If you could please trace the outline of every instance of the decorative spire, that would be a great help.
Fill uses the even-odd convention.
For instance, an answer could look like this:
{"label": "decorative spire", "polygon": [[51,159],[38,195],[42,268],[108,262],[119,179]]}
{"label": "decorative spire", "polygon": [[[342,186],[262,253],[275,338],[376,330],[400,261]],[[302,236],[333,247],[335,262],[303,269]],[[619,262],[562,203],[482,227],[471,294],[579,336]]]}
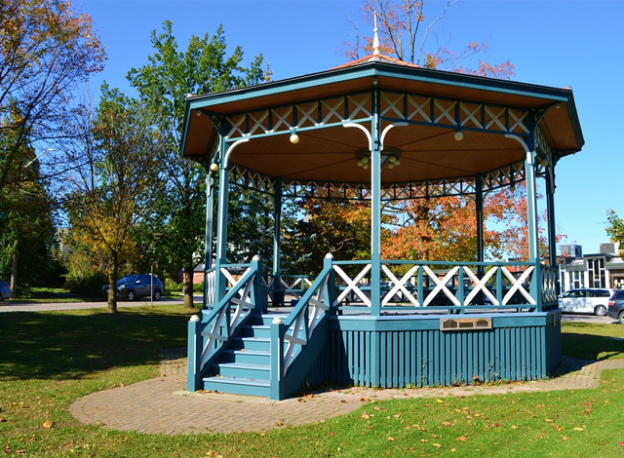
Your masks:
{"label": "decorative spire", "polygon": [[374,29],[373,50],[373,55],[378,55],[380,54],[379,47],[378,30],[377,25],[377,15],[375,11],[374,16]]}

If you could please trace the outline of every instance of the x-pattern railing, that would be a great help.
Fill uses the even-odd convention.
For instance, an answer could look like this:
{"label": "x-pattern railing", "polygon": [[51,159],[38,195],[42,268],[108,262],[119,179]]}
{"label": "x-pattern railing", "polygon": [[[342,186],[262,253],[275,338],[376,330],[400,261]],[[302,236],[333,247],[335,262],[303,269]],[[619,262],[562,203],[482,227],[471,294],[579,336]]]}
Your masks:
{"label": "x-pattern railing", "polygon": [[284,339],[287,343],[286,349],[284,353],[283,370],[284,375],[293,361],[293,357],[297,349],[306,345],[309,340],[313,335],[318,324],[330,307],[328,284],[332,267],[326,267],[316,280],[304,294],[299,301],[296,307],[289,315],[284,322]]}
{"label": "x-pattern railing", "polygon": [[221,267],[220,272],[232,286],[223,298],[208,315],[204,329],[201,334],[205,339],[201,359],[201,367],[203,367],[216,349],[236,333],[244,317],[255,310],[256,304],[252,297],[252,292],[257,271],[250,264],[243,274],[237,279],[226,267]]}
{"label": "x-pattern railing", "polygon": [[[453,262],[430,262],[384,261],[382,265],[382,285],[380,291],[381,307],[394,307],[399,303],[414,307],[446,306],[458,308],[478,306],[482,308],[497,307],[536,306],[537,302],[532,282],[536,266],[530,263],[476,263],[469,265]],[[333,302],[334,306],[347,307],[352,302],[358,302],[367,307],[372,307],[370,279],[372,264],[359,262],[349,266],[354,269],[359,266],[359,271],[355,272],[347,268],[348,263],[341,262],[340,265],[333,264],[333,269],[337,273],[341,291]],[[542,274],[544,289],[544,302],[553,300],[555,275],[550,272]],[[354,272],[350,275],[345,272],[348,270]]]}
{"label": "x-pattern railing", "polygon": [[367,275],[371,269],[371,264],[365,264],[363,269],[352,280],[349,276],[339,265],[333,265],[334,270],[344,281],[346,285],[343,291],[341,292],[332,305],[336,306],[349,297],[353,291],[367,307],[371,307],[371,301],[361,288],[361,282]]}

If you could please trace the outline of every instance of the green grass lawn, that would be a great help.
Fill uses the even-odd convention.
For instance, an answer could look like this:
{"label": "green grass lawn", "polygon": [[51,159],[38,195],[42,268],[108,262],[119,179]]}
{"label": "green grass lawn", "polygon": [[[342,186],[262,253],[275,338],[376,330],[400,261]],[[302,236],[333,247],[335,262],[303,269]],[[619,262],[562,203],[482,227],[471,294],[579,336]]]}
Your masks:
{"label": "green grass lawn", "polygon": [[[605,371],[599,389],[435,399],[413,399],[372,402],[349,414],[320,423],[297,427],[286,427],[263,433],[245,433],[229,435],[168,436],[114,431],[80,423],[68,413],[68,404],[86,394],[131,383],[159,375],[159,349],[186,346],[186,323],[191,313],[180,305],[120,309],[119,315],[111,316],[98,309],[48,313],[2,313],[0,317],[0,455],[39,457],[328,457],[444,456],[531,457],[624,456],[624,436],[620,421],[624,407],[624,370]],[[571,323],[564,324],[563,345],[565,355],[590,359],[624,357],[624,341],[615,338],[624,336],[624,326]]]}

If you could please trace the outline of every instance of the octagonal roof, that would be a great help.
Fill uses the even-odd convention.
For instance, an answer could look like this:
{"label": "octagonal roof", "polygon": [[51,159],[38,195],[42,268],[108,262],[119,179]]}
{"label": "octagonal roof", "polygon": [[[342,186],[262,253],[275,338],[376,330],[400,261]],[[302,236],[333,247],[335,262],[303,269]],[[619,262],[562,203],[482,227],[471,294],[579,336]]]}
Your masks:
{"label": "octagonal roof", "polygon": [[[525,138],[530,124],[538,121],[543,146],[555,160],[581,150],[584,142],[571,90],[421,68],[382,56],[373,56],[328,71],[214,94],[193,96],[187,100],[182,149],[184,156],[200,161],[210,161],[220,130],[230,143],[243,139],[230,156],[230,164],[272,177],[301,182],[325,181],[347,183],[365,183],[370,181],[370,172],[356,165],[360,153],[369,148],[369,142],[361,129],[346,129],[343,125],[357,123],[369,130],[374,112],[380,116],[380,132],[393,123],[396,127],[387,129],[383,144],[385,151],[397,151],[400,156],[400,166],[382,171],[382,183],[417,182],[483,174],[524,160],[524,150],[509,135]],[[301,140],[293,145],[288,139],[294,129]],[[463,141],[454,140],[457,129],[463,131]],[[379,99],[375,99],[374,90],[379,90]]]}

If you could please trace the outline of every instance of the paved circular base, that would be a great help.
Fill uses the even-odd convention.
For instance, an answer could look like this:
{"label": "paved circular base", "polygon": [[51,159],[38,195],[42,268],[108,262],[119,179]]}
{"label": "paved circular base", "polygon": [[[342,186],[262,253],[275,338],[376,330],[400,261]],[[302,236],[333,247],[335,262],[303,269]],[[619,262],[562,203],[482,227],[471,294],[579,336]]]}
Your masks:
{"label": "paved circular base", "polygon": [[[604,368],[624,368],[624,360],[610,360],[594,362],[564,358],[561,367],[564,374],[548,380],[485,386],[465,386],[449,388],[385,389],[355,388],[325,392],[300,398],[277,401],[246,396],[211,393],[185,393],[186,376],[180,371],[168,371],[177,373],[123,387],[91,394],[82,398],[70,405],[70,412],[83,423],[96,424],[116,430],[131,430],[149,433],[173,434],[226,433],[267,430],[288,425],[298,425],[321,421],[355,410],[363,404],[372,401],[421,397],[440,397],[497,394],[592,388],[598,386],[600,373]],[[181,368],[182,364],[162,367]]]}

